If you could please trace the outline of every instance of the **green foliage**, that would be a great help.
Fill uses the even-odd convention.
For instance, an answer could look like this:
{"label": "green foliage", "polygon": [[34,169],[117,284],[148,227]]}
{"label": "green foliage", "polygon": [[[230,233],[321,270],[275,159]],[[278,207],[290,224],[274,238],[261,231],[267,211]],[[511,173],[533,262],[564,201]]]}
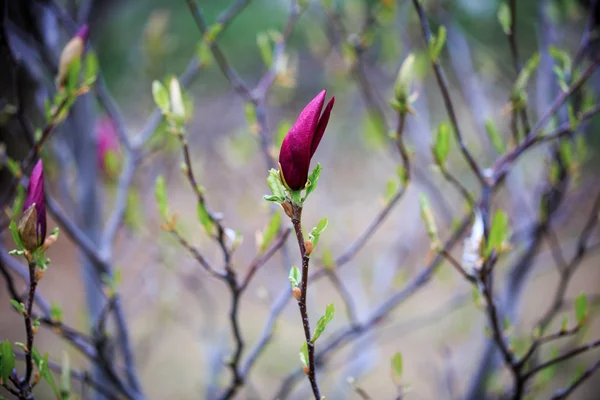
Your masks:
{"label": "green foliage", "polygon": [[575,300],[575,308],[576,320],[579,326],[583,324],[587,318],[588,314],[588,305],[587,298],[585,293],[581,293]]}
{"label": "green foliage", "polygon": [[259,247],[259,252],[264,252],[268,247],[277,234],[278,231],[281,225],[281,214],[277,212],[274,212],[267,226],[262,234],[262,240]]}
{"label": "green foliage", "polygon": [[63,312],[62,308],[59,304],[55,303],[52,303],[50,309],[50,317],[53,322],[61,322],[63,319]]}
{"label": "green foliage", "polygon": [[212,235],[213,229],[213,221],[203,201],[198,201],[197,206],[197,216],[200,223],[203,227],[205,231],[209,236]]}
{"label": "green foliage", "polygon": [[431,241],[431,247],[434,249],[439,249],[440,243],[437,227],[435,221],[428,199],[425,194],[421,193],[419,199],[420,207],[420,211],[421,217],[425,224],[427,233]]}
{"label": "green foliage", "polygon": [[301,201],[304,202],[312,192],[316,189],[322,168],[321,164],[319,163],[318,162],[316,166],[308,176],[308,181],[305,188],[305,195],[302,199]]}
{"label": "green foliage", "polygon": [[507,214],[502,210],[497,210],[492,220],[489,236],[484,253],[485,257],[487,257],[491,254],[494,249],[499,253],[503,244],[506,240],[508,236],[509,232],[509,222]]}
{"label": "green foliage", "polygon": [[57,398],[61,398],[61,396],[52,374],[49,368],[48,357],[48,353],[45,353],[42,358],[39,353],[34,347],[32,353],[33,360],[37,367],[41,377],[50,385],[54,393]]}
{"label": "green foliage", "polygon": [[220,23],[216,23],[212,25],[211,25],[204,35],[204,39],[208,44],[212,44],[223,30],[223,25]]}
{"label": "green foliage", "polygon": [[511,11],[508,5],[505,2],[501,2],[497,12],[497,17],[504,32],[507,35],[511,34],[511,26],[512,24]]}
{"label": "green foliage", "polygon": [[14,242],[17,247],[18,250],[22,251],[24,248],[23,242],[22,242],[17,224],[15,221],[11,221],[9,227]]}
{"label": "green foliage", "polygon": [[288,278],[290,282],[292,288],[298,287],[299,286],[301,281],[301,277],[299,269],[295,266],[295,265],[291,267]]}
{"label": "green foliage", "polygon": [[497,153],[501,155],[505,153],[506,149],[505,148],[504,142],[493,121],[488,118],[485,123],[486,132],[493,146]]}
{"label": "green foliage", "polygon": [[160,108],[163,114],[168,114],[170,111],[170,99],[169,92],[165,86],[159,81],[155,80],[152,84],[152,93],[155,104]]}
{"label": "green foliage", "polygon": [[264,32],[260,32],[257,36],[257,44],[262,59],[264,63],[267,67],[271,66],[273,62],[273,52],[271,39],[268,33]]}
{"label": "green foliage", "polygon": [[450,128],[446,123],[441,123],[437,131],[433,148],[433,152],[437,163],[438,163],[442,166],[444,166],[448,156],[450,147]]}
{"label": "green foliage", "polygon": [[84,71],[84,84],[89,86],[93,84],[96,80],[99,68],[98,58],[94,52],[89,51],[86,56],[85,60]]}
{"label": "green foliage", "polygon": [[321,336],[325,329],[328,324],[330,323],[334,316],[335,311],[333,302],[326,307],[325,315],[320,318],[317,322],[316,328],[314,333],[311,339],[312,344]]}
{"label": "green foliage", "polygon": [[156,180],[155,187],[155,196],[159,211],[160,214],[164,221],[169,221],[169,212],[167,200],[166,182],[163,176],[159,175]]}
{"label": "green foliage", "polygon": [[62,400],[67,400],[70,398],[71,388],[71,372],[70,361],[67,353],[63,351],[63,358],[61,371],[60,388],[60,392]]}
{"label": "green foliage", "polygon": [[326,228],[328,224],[328,218],[324,218],[319,221],[319,222],[316,227],[314,227],[311,231],[309,235],[309,240],[313,243],[313,247],[316,247],[318,243],[320,236],[322,233]]}
{"label": "green foliage", "polygon": [[520,92],[525,90],[528,83],[537,68],[540,61],[540,54],[536,51],[525,64],[522,69],[515,83],[514,90],[516,92]]}
{"label": "green foliage", "polygon": [[68,94],[72,94],[75,90],[79,82],[79,77],[81,72],[82,64],[80,57],[75,57],[70,63],[68,67],[66,78],[65,91]]}
{"label": "green foliage", "polygon": [[402,355],[400,352],[396,352],[393,356],[391,360],[391,366],[392,378],[394,382],[398,385],[402,376],[403,370],[403,360]]}
{"label": "green foliage", "polygon": [[304,342],[301,347],[300,353],[299,354],[302,365],[308,367],[309,362],[308,351],[308,346],[306,342]]}
{"label": "green foliage", "polygon": [[23,315],[27,314],[26,313],[25,305],[21,302],[16,301],[18,300],[11,299],[10,301],[12,305],[16,310],[18,312]]}
{"label": "green foliage", "polygon": [[279,171],[274,169],[269,170],[269,175],[267,179],[267,183],[271,190],[272,194],[271,196],[267,195],[264,196],[265,200],[278,203],[284,202],[286,198],[285,189],[281,180]]}
{"label": "green foliage", "polygon": [[8,378],[12,372],[15,366],[15,358],[11,343],[6,339],[2,344],[1,348],[0,361],[0,376],[3,382],[8,382]]}
{"label": "green foliage", "polygon": [[209,44],[204,40],[200,40],[197,46],[196,53],[199,63],[202,66],[207,66],[211,65],[212,61],[212,56]]}
{"label": "green foliage", "polygon": [[444,46],[446,41],[447,32],[445,27],[443,25],[439,25],[437,36],[432,34],[430,39],[429,46],[429,55],[432,62],[437,62]]}

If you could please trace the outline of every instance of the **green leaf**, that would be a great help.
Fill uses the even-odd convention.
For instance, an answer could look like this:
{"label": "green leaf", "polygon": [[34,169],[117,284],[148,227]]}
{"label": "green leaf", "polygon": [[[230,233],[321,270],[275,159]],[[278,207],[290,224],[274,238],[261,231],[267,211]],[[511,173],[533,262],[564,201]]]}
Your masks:
{"label": "green leaf", "polygon": [[306,342],[304,342],[301,347],[300,353],[299,354],[302,365],[308,367],[309,362],[308,351],[308,346]]}
{"label": "green leaf", "polygon": [[26,313],[25,305],[23,303],[16,301],[18,300],[11,299],[10,301],[13,307],[21,314],[25,315]]}
{"label": "green leaf", "polygon": [[328,224],[328,218],[324,218],[319,221],[319,222],[316,227],[314,227],[311,231],[309,235],[309,239],[313,244],[313,249],[317,246],[321,233],[325,230]]}
{"label": "green leaf", "polygon": [[260,32],[257,36],[257,44],[262,60],[267,67],[271,66],[273,62],[273,52],[271,40],[269,34],[265,32]]}
{"label": "green leaf", "polygon": [[419,199],[420,207],[420,211],[421,217],[425,224],[427,233],[431,241],[431,247],[436,249],[440,246],[440,242],[438,234],[437,228],[433,214],[430,207],[428,199],[422,192]]}
{"label": "green leaf", "polygon": [[61,322],[63,319],[63,311],[60,305],[56,303],[52,303],[50,309],[50,317],[52,321],[57,322]]}
{"label": "green leaf", "polygon": [[445,165],[449,152],[450,146],[450,129],[447,124],[443,123],[438,128],[436,136],[433,150],[436,161],[442,166]]}
{"label": "green leaf", "polygon": [[399,166],[397,169],[397,173],[400,179],[401,184],[405,187],[408,185],[409,180],[409,176],[406,168],[402,166]]}
{"label": "green leaf", "polygon": [[518,92],[525,90],[526,86],[527,86],[528,82],[535,71],[540,61],[540,56],[539,52],[534,53],[530,59],[526,62],[519,75],[515,83],[514,90]]}
{"label": "green leaf", "polygon": [[497,17],[500,23],[505,34],[508,35],[511,33],[511,24],[512,22],[510,8],[505,2],[501,2],[497,13]]}
{"label": "green leaf", "polygon": [[17,177],[17,178],[21,176],[21,171],[20,164],[15,160],[7,156],[6,161],[7,166],[13,177]]}
{"label": "green leaf", "polygon": [[205,206],[204,202],[199,201],[197,205],[197,213],[198,219],[205,231],[209,236],[212,235],[213,229],[213,221]]}
{"label": "green leaf", "polygon": [[87,85],[90,85],[96,81],[97,76],[99,68],[99,65],[97,57],[95,53],[89,50],[85,59],[84,76],[84,80]]}
{"label": "green leaf", "polygon": [[506,213],[502,210],[497,210],[493,218],[490,230],[489,236],[484,255],[488,257],[494,249],[499,252],[503,244],[508,237],[509,223],[508,217]]}
{"label": "green leaf", "polygon": [[301,277],[300,272],[296,266],[295,265],[291,267],[288,278],[290,282],[292,288],[294,288],[299,286],[301,281]]}
{"label": "green leaf", "polygon": [[211,65],[212,61],[212,56],[209,45],[205,40],[201,40],[198,44],[197,49],[197,56],[200,66],[207,66]]}
{"label": "green leaf", "polygon": [[63,357],[61,373],[60,386],[60,393],[63,400],[67,400],[70,398],[71,388],[71,374],[70,361],[67,353],[63,351]]}
{"label": "green leaf", "polygon": [[25,199],[25,196],[26,192],[24,186],[18,184],[17,188],[17,192],[14,203],[13,202],[12,214],[13,218],[18,218],[18,217],[23,210],[22,210]]}
{"label": "green leaf", "polygon": [[[558,363],[556,363],[541,370],[537,375],[536,384],[543,387],[550,383],[554,377],[556,373]],[[551,352],[551,356],[550,359],[554,359],[559,356],[559,351],[557,347],[554,347]]]}
{"label": "green leaf", "polygon": [[311,340],[313,344],[321,335],[324,331],[326,327],[329,323],[333,319],[335,311],[333,302],[326,307],[325,315],[320,318],[317,322],[316,328]]}
{"label": "green leaf", "polygon": [[398,384],[402,376],[403,370],[403,360],[402,356],[400,352],[396,352],[393,356],[391,360],[391,364],[392,378],[395,383]]}
{"label": "green leaf", "polygon": [[304,202],[312,192],[316,189],[322,168],[321,164],[317,163],[316,167],[314,168],[308,177],[308,181],[306,186],[305,189],[306,190],[304,198],[303,197],[302,202]]}
{"label": "green leaf", "polygon": [[384,198],[385,202],[388,203],[396,193],[398,190],[399,185],[396,179],[391,179],[387,182],[386,186],[386,190]]}
{"label": "green leaf", "polygon": [[494,148],[499,155],[504,154],[505,148],[503,140],[496,128],[496,127],[492,120],[488,119],[485,123],[485,126],[488,137]]}
{"label": "green leaf", "polygon": [[164,177],[161,175],[159,175],[156,180],[155,187],[155,195],[160,215],[165,221],[169,221],[169,211],[167,202],[167,198],[166,183]]}
{"label": "green leaf", "polygon": [[277,234],[281,225],[281,214],[278,212],[274,212],[267,226],[263,232],[262,238],[262,242],[259,249],[261,253],[265,251],[268,247]]}
{"label": "green leaf", "polygon": [[11,221],[9,228],[11,232],[12,237],[15,244],[19,250],[23,250],[24,246],[20,237],[20,233],[19,232],[18,227],[15,221]]}
{"label": "green leaf", "polygon": [[445,27],[441,24],[438,29],[438,32],[436,36],[432,35],[430,39],[429,50],[430,58],[432,62],[437,62],[446,41],[447,32]]}
{"label": "green leaf", "polygon": [[53,391],[57,398],[61,398],[61,396],[52,374],[49,368],[48,357],[48,353],[45,353],[43,357],[38,364],[38,368],[40,372],[40,376],[50,385]]}
{"label": "green leaf", "polygon": [[169,92],[165,86],[159,81],[155,80],[152,84],[152,90],[153,98],[155,103],[161,110],[163,114],[168,114],[170,111],[170,99]]}
{"label": "green leaf", "polygon": [[219,35],[223,29],[223,24],[219,23],[216,23],[209,27],[209,28],[206,33],[205,32],[204,39],[208,42],[206,43],[212,44],[216,39]]}
{"label": "green leaf", "polygon": [[81,70],[82,64],[80,57],[75,57],[70,63],[68,67],[66,80],[65,91],[69,94],[73,92],[77,86],[79,82],[79,78]]}
{"label": "green leaf", "polygon": [[561,325],[561,331],[564,332],[568,330],[568,317],[569,316],[565,315],[562,320]]}
{"label": "green leaf", "polygon": [[269,201],[282,202],[284,201],[286,197],[285,192],[285,188],[282,183],[280,177],[279,171],[273,169],[269,170],[269,175],[267,179],[267,183],[271,191],[273,196],[265,196],[265,199]]}
{"label": "green leaf", "polygon": [[587,298],[585,293],[581,293],[575,300],[575,308],[576,320],[578,325],[582,325],[585,321],[587,317],[588,313],[588,305]]}
{"label": "green leaf", "polygon": [[561,159],[566,166],[569,167],[572,165],[574,159],[573,154],[573,148],[571,142],[567,140],[561,140],[560,143],[559,152]]}
{"label": "green leaf", "polygon": [[0,377],[2,377],[3,382],[8,382],[8,378],[11,374],[15,366],[15,359],[13,350],[10,341],[6,340],[2,343],[2,350],[1,354],[2,354],[1,360],[0,371]]}

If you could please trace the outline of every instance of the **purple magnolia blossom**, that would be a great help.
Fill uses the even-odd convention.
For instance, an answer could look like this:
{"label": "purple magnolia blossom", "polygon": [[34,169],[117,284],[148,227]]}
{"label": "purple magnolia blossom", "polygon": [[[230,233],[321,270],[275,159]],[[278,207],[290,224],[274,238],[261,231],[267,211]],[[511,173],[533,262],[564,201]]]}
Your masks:
{"label": "purple magnolia blossom", "polygon": [[102,117],[98,122],[96,126],[97,154],[97,159],[98,167],[108,174],[110,174],[114,171],[109,171],[109,167],[106,163],[106,157],[109,152],[117,154],[119,153],[119,141],[114,122],[108,117]]}
{"label": "purple magnolia blossom", "polygon": [[87,24],[82,25],[75,35],[75,37],[81,38],[83,42],[86,42],[89,35],[89,29]]}
{"label": "purple magnolia blossom", "polygon": [[37,246],[40,246],[44,241],[46,237],[47,224],[46,217],[46,210],[44,192],[44,176],[42,160],[40,159],[34,167],[29,180],[29,184],[26,198],[24,203],[23,210],[27,211],[33,205],[36,213],[35,227],[36,239]]}
{"label": "purple magnolia blossom", "polygon": [[326,90],[322,90],[314,99],[310,101],[300,114],[296,122],[287,134],[283,141],[280,152],[279,159],[281,174],[285,184],[292,190],[301,190],[307,183],[310,164],[311,159],[317,148],[323,135],[329,120],[330,114],[334,104],[335,97],[331,98],[322,113],[326,95]]}

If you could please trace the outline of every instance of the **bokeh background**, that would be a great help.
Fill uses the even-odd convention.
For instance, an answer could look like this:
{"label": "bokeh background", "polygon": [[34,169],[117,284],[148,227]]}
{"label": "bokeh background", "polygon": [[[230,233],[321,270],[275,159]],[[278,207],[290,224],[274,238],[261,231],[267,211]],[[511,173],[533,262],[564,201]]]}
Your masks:
{"label": "bokeh background", "polygon": [[[121,291],[144,391],[150,399],[207,399],[218,385],[227,383],[230,375],[223,362],[234,344],[226,318],[230,300],[226,285],[211,278],[170,236],[163,232],[153,194],[154,177],[162,173],[167,179],[170,208],[178,213],[181,232],[211,260],[219,261],[219,249],[207,238],[196,219],[195,199],[180,169],[181,155],[176,140],[167,140],[145,159],[134,182],[138,204],[128,209],[127,224],[117,236],[114,265],[122,271]],[[268,125],[276,146],[303,106],[323,88],[337,98],[327,131],[314,159],[324,165],[319,186],[305,206],[304,219],[307,230],[325,216],[330,221],[313,258],[340,254],[356,239],[387,202],[389,193],[399,185],[396,170],[400,160],[392,143],[385,137],[385,122],[370,119],[365,100],[349,69],[353,58],[333,42],[321,3],[314,0],[298,21],[287,47],[289,70],[283,79],[277,81],[268,98]],[[430,148],[434,130],[447,119],[428,61],[415,12],[408,1],[398,1],[388,22],[376,30],[372,46],[362,55],[364,71],[391,127],[395,122],[395,113],[389,105],[398,68],[408,53],[416,53],[415,115],[408,118],[406,140],[413,152],[414,178],[407,192],[371,240],[339,274],[355,302],[359,317],[363,318],[422,269],[431,260],[430,243],[419,213],[419,193],[427,193],[443,239],[465,212],[464,200],[433,166]],[[358,398],[348,381],[350,376],[375,399],[393,398],[398,392],[390,376],[390,357],[399,350],[403,355],[406,398],[423,399],[462,398],[477,370],[486,339],[484,312],[473,303],[471,286],[445,263],[425,286],[394,310],[376,328],[334,353],[317,376],[328,399]],[[194,112],[188,127],[194,168],[211,208],[223,213],[225,225],[243,234],[244,240],[234,257],[235,270],[244,271],[256,253],[255,233],[266,226],[271,210],[262,197],[267,191],[267,172],[256,133],[244,116],[244,103],[212,62],[188,89]],[[153,107],[151,81],[180,73],[198,50],[200,35],[184,1],[98,1],[91,14],[91,39],[108,86],[119,104],[131,132],[139,132]],[[483,167],[492,165],[497,156],[482,129],[485,120],[492,119],[509,144],[509,117],[506,108],[515,77],[506,38],[497,19],[498,1],[424,1],[433,25],[444,24],[448,30],[448,43],[442,59],[451,83],[451,93],[468,144]],[[497,293],[502,294],[505,275],[528,247],[530,230],[538,215],[539,194],[548,178],[548,147],[535,148],[516,165],[493,203],[509,212],[512,232],[512,250],[497,265]],[[518,45],[524,61],[546,40],[574,54],[589,15],[584,1],[518,1]],[[253,0],[218,39],[228,60],[248,82],[255,85],[266,70],[257,45],[257,33],[283,29],[289,10],[289,1]],[[277,323],[274,338],[257,363],[239,399],[271,398],[287,375],[299,367],[298,350],[303,338],[296,302],[290,302]],[[600,187],[597,175],[598,120],[585,125],[588,153],[552,225],[563,252],[570,257]],[[50,301],[62,307],[66,321],[85,332],[89,323],[78,251],[65,235],[48,253],[53,262],[38,289]],[[516,308],[518,323],[510,329],[525,339],[548,305],[559,278],[550,247],[544,240],[534,257]],[[261,268],[242,300],[240,313],[247,349],[255,343],[266,321],[272,301],[287,284],[288,264],[278,255]],[[328,303],[335,302],[337,314],[324,335],[349,324],[340,297],[326,278],[310,288],[308,309],[311,321],[316,321]],[[564,312],[574,320],[570,301],[584,290],[594,305],[600,281],[599,259],[591,252],[570,283]],[[556,96],[545,90],[550,71],[543,62],[529,89],[529,115],[536,121]],[[50,331],[42,328],[36,337],[36,347],[47,351],[57,363],[66,351],[76,367],[87,368],[86,360]],[[533,398],[543,398],[568,382],[576,368],[598,359],[597,351],[561,365],[551,382],[543,382]],[[3,284],[0,292],[0,337],[23,341],[22,318],[12,311]],[[344,12],[344,22],[349,33],[359,32],[367,9],[380,0],[333,0]],[[453,142],[448,168],[477,196],[478,185]],[[104,215],[110,214],[115,192],[114,182],[100,177],[97,183]],[[231,1],[202,0],[198,2],[211,22]],[[563,346],[596,338],[600,327],[593,317],[588,328],[574,339],[558,343]],[[598,381],[592,378],[572,398],[594,400]],[[507,375],[499,371],[487,382],[492,393],[501,393]],[[311,398],[305,379],[289,397],[295,399]],[[287,243],[294,264],[300,263],[293,240]],[[43,383],[38,388],[39,399],[52,398]],[[598,75],[587,92],[597,94]],[[59,170],[58,166],[48,173],[51,183]],[[461,244],[452,253],[460,259]],[[63,189],[51,184],[54,194]]]}

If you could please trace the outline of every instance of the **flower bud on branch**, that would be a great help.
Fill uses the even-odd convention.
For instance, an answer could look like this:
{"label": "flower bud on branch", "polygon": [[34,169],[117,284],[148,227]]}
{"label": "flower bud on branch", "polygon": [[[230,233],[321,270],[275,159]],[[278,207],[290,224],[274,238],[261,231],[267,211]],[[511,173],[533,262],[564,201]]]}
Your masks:
{"label": "flower bud on branch", "polygon": [[46,237],[46,231],[47,227],[44,191],[44,181],[43,166],[41,158],[36,164],[32,172],[29,182],[27,196],[23,207],[24,211],[18,223],[19,233],[25,249],[31,252],[35,251],[43,244]]}
{"label": "flower bud on branch", "polygon": [[60,58],[58,72],[56,79],[56,85],[60,90],[64,87],[67,76],[68,76],[69,68],[75,60],[80,60],[84,52],[85,46],[85,42],[87,41],[89,30],[87,25],[83,25],[72,39],[67,43],[62,52]]}

